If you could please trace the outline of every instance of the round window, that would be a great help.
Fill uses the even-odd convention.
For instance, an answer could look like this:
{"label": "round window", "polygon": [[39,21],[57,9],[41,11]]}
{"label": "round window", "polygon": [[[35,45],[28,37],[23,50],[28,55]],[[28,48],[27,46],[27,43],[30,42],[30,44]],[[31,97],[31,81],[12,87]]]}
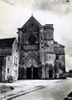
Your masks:
{"label": "round window", "polygon": [[28,40],[30,45],[34,45],[36,41],[36,37],[32,34],[31,36],[30,34],[29,40]]}

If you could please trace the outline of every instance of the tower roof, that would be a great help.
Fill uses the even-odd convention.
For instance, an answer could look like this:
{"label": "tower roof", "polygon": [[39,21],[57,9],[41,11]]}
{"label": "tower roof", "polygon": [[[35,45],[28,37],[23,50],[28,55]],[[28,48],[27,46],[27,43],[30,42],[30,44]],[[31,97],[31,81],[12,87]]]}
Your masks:
{"label": "tower roof", "polygon": [[54,30],[53,24],[45,24],[44,27],[44,29],[50,29]]}

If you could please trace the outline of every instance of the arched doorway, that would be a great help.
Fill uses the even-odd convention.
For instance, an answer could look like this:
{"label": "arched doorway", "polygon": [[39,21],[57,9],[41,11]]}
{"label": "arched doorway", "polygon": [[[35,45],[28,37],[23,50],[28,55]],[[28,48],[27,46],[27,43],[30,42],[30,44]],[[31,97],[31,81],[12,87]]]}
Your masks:
{"label": "arched doorway", "polygon": [[33,70],[33,79],[39,79],[39,68],[34,67]]}
{"label": "arched doorway", "polygon": [[51,64],[45,64],[45,79],[52,79],[53,77],[53,68]]}
{"label": "arched doorway", "polygon": [[35,65],[31,65],[31,67],[27,68],[26,73],[27,80],[28,79],[39,79],[39,68],[34,66]]}
{"label": "arched doorway", "polygon": [[49,79],[52,79],[53,77],[53,70],[52,65],[49,65]]}
{"label": "arched doorway", "polygon": [[28,79],[32,79],[32,68],[30,67],[31,68],[27,68],[26,71],[26,78]]}
{"label": "arched doorway", "polygon": [[51,69],[49,69],[49,77],[50,79],[53,78],[53,70]]}
{"label": "arched doorway", "polygon": [[19,71],[18,74],[19,72],[18,77],[19,81],[20,79],[24,79],[24,74],[25,70],[24,72],[24,67],[19,67]]}

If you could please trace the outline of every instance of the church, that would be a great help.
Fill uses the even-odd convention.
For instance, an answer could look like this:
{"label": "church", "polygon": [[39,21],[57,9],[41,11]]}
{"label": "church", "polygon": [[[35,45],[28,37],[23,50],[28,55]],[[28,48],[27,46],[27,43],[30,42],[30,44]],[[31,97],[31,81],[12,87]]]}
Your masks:
{"label": "church", "polygon": [[54,28],[53,24],[49,24],[41,25],[32,15],[25,24],[20,28],[19,27],[17,32],[18,38],[0,39],[0,75],[0,81],[8,80],[10,78],[8,77],[13,77],[13,80],[17,80],[36,79],[50,79],[63,78],[63,74],[65,73],[65,47],[61,44],[60,44],[54,40]]}
{"label": "church", "polygon": [[19,55],[19,74],[18,79],[51,79],[58,78],[62,77],[62,76],[65,71],[65,55],[64,46],[60,44],[54,40],[54,29],[53,24],[51,24],[41,25],[32,15],[27,22],[20,28],[18,28],[18,39]]}

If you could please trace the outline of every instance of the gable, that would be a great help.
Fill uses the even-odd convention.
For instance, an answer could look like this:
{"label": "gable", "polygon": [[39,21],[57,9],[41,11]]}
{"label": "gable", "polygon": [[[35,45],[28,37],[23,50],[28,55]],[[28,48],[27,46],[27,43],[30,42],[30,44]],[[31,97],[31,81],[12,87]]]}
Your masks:
{"label": "gable", "polygon": [[37,32],[38,32],[41,26],[41,25],[32,15],[27,22],[22,26],[21,30],[24,32],[32,31]]}

